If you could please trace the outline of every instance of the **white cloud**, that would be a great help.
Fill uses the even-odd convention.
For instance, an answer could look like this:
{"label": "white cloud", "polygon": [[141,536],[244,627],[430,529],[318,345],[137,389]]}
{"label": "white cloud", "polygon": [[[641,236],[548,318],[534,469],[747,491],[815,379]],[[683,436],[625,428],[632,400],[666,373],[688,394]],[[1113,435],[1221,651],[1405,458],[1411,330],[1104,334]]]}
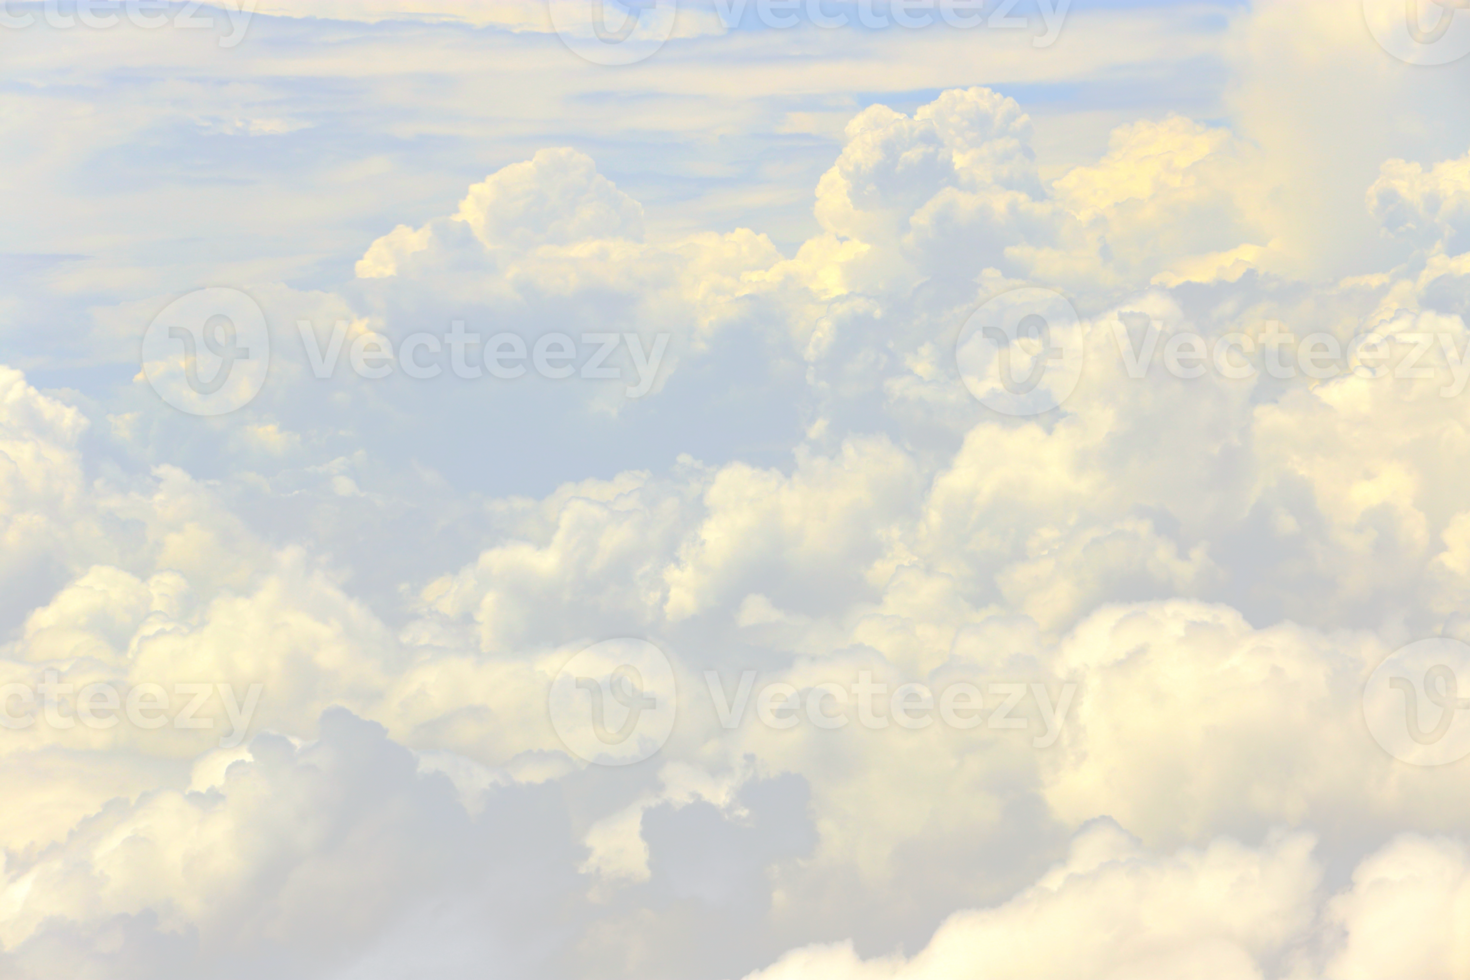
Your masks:
{"label": "white cloud", "polygon": [[1470,228],[1470,155],[1457,159],[1438,162],[1427,171],[1420,165],[1403,160],[1389,160],[1382,165],[1382,176],[1368,189],[1368,204],[1375,218],[1393,235],[1406,237],[1427,245],[1446,245],[1459,255],[1458,247],[1467,244],[1463,237]]}
{"label": "white cloud", "polygon": [[[1398,764],[1365,730],[1362,681],[1397,646],[1421,635],[1467,634],[1470,559],[1465,392],[1470,271],[1461,116],[1385,122],[1415,84],[1321,4],[1271,0],[1168,56],[1208,50],[1233,81],[1214,105],[1150,102],[1087,154],[1048,158],[1057,93],[1018,101],[1015,86],[951,88],[907,111],[852,100],[856,82],[922,92],[1005,41],[986,34],[955,68],[929,36],[880,42],[932,55],[870,71],[863,36],[837,65],[825,35],[729,37],[730,52],[767,44],[760,67],[689,64],[710,48],[672,44],[657,62],[600,78],[613,96],[524,75],[525,104],[464,81],[460,116],[413,111],[437,71],[523,77],[485,52],[539,52],[545,8],[517,3],[261,7],[323,45],[298,93],[271,88],[282,66],[244,60],[257,79],[214,92],[202,67],[167,91],[214,157],[168,178],[179,211],[200,210],[190,182],[225,174],[230,153],[288,160],[356,128],[343,91],[386,68],[361,20],[402,44],[391,91],[373,88],[371,122],[403,145],[340,140],[336,169],[352,220],[289,255],[262,231],[251,261],[215,259],[193,232],[190,260],[133,280],[116,264],[55,273],[56,324],[92,323],[74,363],[107,367],[135,357],[136,330],[194,277],[245,284],[269,314],[276,360],[258,403],[208,423],[167,413],[144,384],[50,391],[63,348],[28,374],[0,368],[1,683],[262,685],[258,710],[235,746],[226,704],[211,698],[199,730],[36,726],[0,734],[0,782],[15,804],[0,821],[0,973],[16,976],[402,975],[856,977],[1465,977],[1464,779]],[[642,400],[606,385],[315,378],[295,327],[305,319],[322,339],[444,330],[669,334],[669,358]],[[812,692],[868,673],[890,692],[906,684],[1001,683],[1068,699],[1053,743],[1038,701],[1015,709],[1023,728],[790,728],[720,724],[704,671]],[[1080,311],[1088,364],[1060,412],[1003,420],[968,398],[950,355],[964,319],[991,296],[1030,281],[1065,289]],[[674,661],[680,719],[660,756],[618,772],[581,764],[561,746],[547,712],[550,680],[587,643],[624,636],[655,640]],[[1405,349],[1427,333],[1416,377],[1177,378],[1156,358],[1135,378],[1117,344],[1153,322],[1169,338],[1323,334],[1342,346],[1373,329]],[[998,78],[1093,79],[1103,52],[1157,50],[1143,14],[1092,11],[1076,25],[1115,24],[1117,46],[1060,47]],[[800,234],[766,235],[763,212],[709,221],[707,180],[745,201],[747,165],[789,200],[816,193]],[[839,146],[791,126],[777,154],[753,138],[772,92],[786,99],[771,118],[850,117]],[[648,129],[602,144],[544,107],[556,99]],[[102,139],[182,126],[170,108],[93,114]],[[286,198],[239,191],[215,210],[287,215]],[[707,110],[707,148],[657,140]],[[76,86],[54,92],[54,118],[88,119]],[[29,101],[11,112],[21,138],[44,129]],[[506,142],[470,145],[489,112]],[[398,197],[361,191],[399,167]]]}

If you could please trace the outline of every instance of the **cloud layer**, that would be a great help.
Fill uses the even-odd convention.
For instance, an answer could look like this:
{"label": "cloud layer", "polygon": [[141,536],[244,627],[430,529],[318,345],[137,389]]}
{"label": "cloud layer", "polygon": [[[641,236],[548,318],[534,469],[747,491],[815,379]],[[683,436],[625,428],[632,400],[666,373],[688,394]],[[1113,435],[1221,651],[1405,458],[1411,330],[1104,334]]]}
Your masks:
{"label": "cloud layer", "polygon": [[[554,135],[384,219],[364,202],[352,240],[305,275],[223,261],[214,267],[265,310],[273,353],[269,382],[247,409],[213,420],[168,410],[136,367],[136,338],[183,286],[150,278],[119,294],[91,271],[49,272],[0,316],[75,307],[82,335],[0,367],[0,558],[0,786],[0,976],[379,978],[413,976],[817,978],[1470,978],[1466,765],[1407,766],[1374,740],[1362,707],[1367,678],[1400,646],[1432,635],[1470,641],[1470,509],[1459,490],[1470,467],[1470,154],[1457,116],[1400,138],[1383,107],[1423,82],[1357,58],[1371,44],[1313,5],[1280,0],[1233,13],[1219,45],[1233,80],[1221,114],[1149,113],[1121,121],[1087,159],[1048,159],[1047,121],[999,86],[950,87],[919,100],[836,107],[845,128],[812,181],[800,237],[714,222],[683,229],[588,145]],[[590,765],[559,738],[547,702],[557,672],[589,645],[627,636],[655,643],[670,659],[679,717],[660,753],[624,769]],[[1060,290],[1077,310],[1085,367],[1057,411],[1006,418],[970,396],[953,350],[973,311],[1023,284]],[[1319,55],[1365,94],[1358,119],[1326,111],[1294,143],[1281,78],[1313,83]],[[514,336],[528,352],[554,334],[578,343],[569,376],[497,374],[487,340]],[[160,724],[86,724],[86,690],[124,705],[146,688]],[[457,20],[538,33],[522,4],[456,7]],[[1326,180],[1307,180],[1312,155],[1353,134],[1374,136]],[[402,3],[312,16],[437,21],[442,6]],[[899,699],[908,684],[934,693],[931,724],[908,724]],[[352,367],[369,343],[393,352],[380,379]],[[294,138],[243,124],[211,133],[224,141]],[[946,716],[961,684],[978,692],[970,721]],[[774,684],[803,705],[771,723]],[[64,690],[56,718],[22,693]],[[848,693],[878,684],[877,721]],[[584,364],[599,335],[617,340],[598,369]],[[304,11],[280,4],[262,12],[277,29]],[[1176,369],[1196,339],[1198,372]]]}

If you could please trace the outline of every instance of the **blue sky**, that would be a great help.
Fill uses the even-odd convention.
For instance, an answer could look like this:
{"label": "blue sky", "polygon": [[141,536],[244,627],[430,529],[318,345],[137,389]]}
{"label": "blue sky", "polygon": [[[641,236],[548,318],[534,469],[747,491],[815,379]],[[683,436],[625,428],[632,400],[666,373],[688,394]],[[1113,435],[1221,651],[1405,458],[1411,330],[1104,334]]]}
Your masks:
{"label": "blue sky", "polygon": [[[45,23],[10,34],[18,58],[6,87],[17,97],[6,195],[15,210],[1,250],[36,273],[19,277],[7,323],[14,361],[50,387],[72,388],[107,403],[134,377],[127,340],[100,345],[88,324],[97,308],[149,301],[200,284],[276,280],[298,290],[335,290],[373,240],[400,224],[416,225],[453,210],[467,185],[546,146],[574,146],[644,206],[650,232],[660,237],[745,227],[766,235],[788,255],[819,229],[810,212],[814,184],[840,149],[844,121],[873,103],[905,112],[931,101],[946,86],[984,84],[1025,102],[1038,133],[1034,145],[1044,173],[1097,156],[1112,125],[1131,116],[1217,118],[1226,77],[1210,39],[1222,32],[1230,5],[1078,7],[1066,34],[1055,48],[1036,51],[1027,32],[933,30],[860,34],[803,28],[742,37],[675,39],[650,61],[608,73],[580,61],[552,34],[398,20],[371,23],[257,16],[242,44],[219,51],[213,34],[184,35],[180,40],[130,28],[126,21],[112,34],[49,29]],[[457,470],[477,491],[545,492],[577,474],[548,460],[544,476],[464,465],[422,444],[432,466]],[[779,465],[794,420],[758,420],[766,412],[723,412],[755,427],[729,442],[723,436],[699,448],[719,460],[744,450]],[[1121,7],[1139,18],[1137,42],[1114,48],[1098,15]],[[653,453],[635,451],[626,463],[665,466],[687,450],[674,433]],[[868,66],[864,90],[848,90],[850,69],[828,69],[834,58]],[[934,48],[946,61],[915,73],[910,54]],[[1171,52],[1166,37],[1189,38],[1194,51]],[[601,477],[624,464],[610,457],[592,466]],[[161,445],[153,460],[186,463]],[[55,326],[39,334],[28,327],[39,319]],[[580,424],[568,423],[563,435],[576,440]]]}

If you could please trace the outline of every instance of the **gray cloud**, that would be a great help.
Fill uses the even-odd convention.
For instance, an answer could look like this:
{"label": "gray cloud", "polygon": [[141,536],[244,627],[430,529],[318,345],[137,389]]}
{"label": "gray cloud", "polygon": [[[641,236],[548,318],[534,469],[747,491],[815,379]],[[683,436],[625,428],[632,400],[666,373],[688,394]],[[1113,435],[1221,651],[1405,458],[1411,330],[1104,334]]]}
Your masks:
{"label": "gray cloud", "polygon": [[810,815],[811,787],[798,773],[783,773],[770,779],[753,779],[739,790],[739,804],[751,814],[746,821],[701,799],[677,808],[668,803],[643,811],[642,836],[647,843],[656,889],[667,889],[676,898],[696,898],[710,906],[742,908],[759,914],[770,907],[770,884],[766,878],[766,866],[784,858],[808,857],[818,840]]}

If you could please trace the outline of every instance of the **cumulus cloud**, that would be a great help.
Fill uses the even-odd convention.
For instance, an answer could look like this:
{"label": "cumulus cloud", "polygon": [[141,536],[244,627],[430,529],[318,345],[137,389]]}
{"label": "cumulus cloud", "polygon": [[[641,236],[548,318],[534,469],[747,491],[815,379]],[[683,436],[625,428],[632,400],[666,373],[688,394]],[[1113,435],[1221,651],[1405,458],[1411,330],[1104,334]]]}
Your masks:
{"label": "cumulus cloud", "polygon": [[[1463,950],[1450,919],[1465,899],[1464,847],[1444,839],[1400,838],[1364,860],[1354,873],[1352,885],[1325,902],[1309,836],[1281,836],[1253,849],[1228,840],[1170,854],[1150,854],[1105,818],[1087,826],[1072,840],[1069,855],[1031,887],[999,907],[957,913],[942,925],[928,945],[910,958],[862,959],[849,944],[796,949],[746,980],[797,980],[834,975],[872,980],[917,980],[984,971],[1007,977],[1054,980],[1079,976],[1215,980],[1254,980],[1267,976],[1371,977],[1404,974],[1447,979],[1465,976]],[[1411,911],[1421,901],[1422,915]]]}
{"label": "cumulus cloud", "polygon": [[[7,976],[377,977],[398,975],[858,977],[1465,977],[1464,768],[1412,769],[1375,743],[1361,711],[1364,681],[1401,644],[1423,635],[1469,636],[1470,514],[1459,491],[1470,457],[1466,158],[1382,159],[1352,188],[1358,218],[1385,231],[1399,252],[1346,278],[1306,254],[1278,117],[1264,108],[1206,120],[1165,113],[1124,122],[1087,161],[1048,162],[1022,102],[991,88],[948,89],[910,111],[859,105],[814,187],[811,234],[786,246],[749,227],[674,233],[595,152],[551,147],[469,171],[443,199],[365,229],[330,281],[255,282],[276,353],[269,384],[251,407],[207,423],[166,412],[139,378],[105,401],[0,368],[1,711],[42,685],[67,685],[61,716],[77,723],[82,688],[204,687],[195,727],[36,723],[0,732],[0,777],[16,804],[0,820],[0,972]],[[619,380],[320,375],[315,359],[376,337],[404,364],[404,338],[460,323],[478,335],[606,334],[669,346],[637,397]],[[1026,283],[1061,288],[1077,308],[1086,368],[1061,408],[1032,418],[1002,418],[968,396],[951,353],[963,323],[980,304]],[[645,637],[668,655],[681,710],[662,752],[625,770],[589,765],[558,738],[546,701],[554,677],[592,642]],[[1268,61],[1283,25],[1333,35],[1316,6],[1275,2],[1231,22],[1236,64]],[[540,29],[522,6],[387,3],[350,14]],[[899,694],[916,684],[937,695],[972,685],[978,721],[906,723]],[[167,300],[139,297],[94,311],[97,344],[123,345]],[[1286,333],[1292,372],[1226,373],[1214,345],[1261,350]],[[1207,347],[1198,377],[1168,367],[1190,337]],[[788,725],[769,723],[772,684],[797,701]],[[1306,337],[1336,351],[1326,371],[1300,360]],[[859,717],[858,685],[877,685],[879,724]],[[1396,353],[1384,371],[1359,346],[1369,336]],[[626,345],[607,364],[634,371]]]}
{"label": "cumulus cloud", "polygon": [[816,216],[829,233],[877,248],[859,267],[875,286],[907,266],[916,274],[974,275],[990,267],[1081,290],[1138,286],[1157,276],[1169,282],[1238,278],[1247,269],[1260,268],[1272,233],[1255,203],[1263,191],[1253,169],[1251,152],[1226,129],[1213,129],[1183,118],[1127,124],[1112,132],[1108,153],[1097,165],[1077,167],[1046,186],[1039,175],[1029,118],[1013,99],[979,88],[946,93],[910,117],[882,106],[872,107],[848,124],[843,154],[818,185]]}
{"label": "cumulus cloud", "polygon": [[1255,851],[1227,841],[1161,858],[1141,852],[1114,823],[1102,821],[1083,831],[1072,843],[1069,859],[1050,870],[1040,882],[999,908],[955,914],[942,925],[926,948],[911,958],[860,962],[849,945],[796,951],[749,980],[791,980],[836,975],[870,978],[938,978],[983,971],[1016,978],[1119,977],[1186,977],[1252,980],[1261,976],[1257,961],[1279,951],[1312,921],[1312,900],[1318,881],[1309,838],[1283,838]]}
{"label": "cumulus cloud", "polygon": [[444,964],[461,976],[471,949],[481,965],[518,972],[526,952],[504,950],[512,938],[539,934],[548,945],[558,936],[555,905],[574,872],[568,862],[577,852],[548,792],[522,786],[499,790],[476,818],[468,815],[444,775],[420,775],[412,754],[386,740],[381,730],[338,711],[323,717],[321,739],[303,747],[277,736],[256,738],[247,757],[230,766],[220,783],[203,792],[159,790],[128,804],[120,801],[81,824],[65,843],[28,862],[8,862],[4,875],[6,968],[13,977],[45,976],[62,967],[78,975],[112,970],[119,960],[137,976],[230,975],[257,969],[372,974],[401,958],[404,941],[423,941],[425,902],[441,903],[456,891],[449,917],[478,924],[457,936],[456,961]]}
{"label": "cumulus cloud", "polygon": [[[642,207],[596,171],[594,162],[583,154],[563,149],[541,151],[531,161],[510,165],[470,189],[453,220],[467,224],[485,247],[510,246],[524,251],[539,245],[566,245],[600,239],[642,240]],[[374,278],[396,275],[399,260],[430,246],[431,227],[415,230],[402,226],[374,243],[357,267],[359,277]]]}
{"label": "cumulus cloud", "polygon": [[1381,222],[1386,232],[1413,240],[1422,245],[1438,245],[1451,254],[1462,254],[1470,244],[1463,238],[1470,227],[1470,154],[1463,158],[1438,162],[1426,171],[1421,165],[1403,160],[1391,160],[1384,163],[1381,177],[1368,189],[1368,204],[1375,218]]}

